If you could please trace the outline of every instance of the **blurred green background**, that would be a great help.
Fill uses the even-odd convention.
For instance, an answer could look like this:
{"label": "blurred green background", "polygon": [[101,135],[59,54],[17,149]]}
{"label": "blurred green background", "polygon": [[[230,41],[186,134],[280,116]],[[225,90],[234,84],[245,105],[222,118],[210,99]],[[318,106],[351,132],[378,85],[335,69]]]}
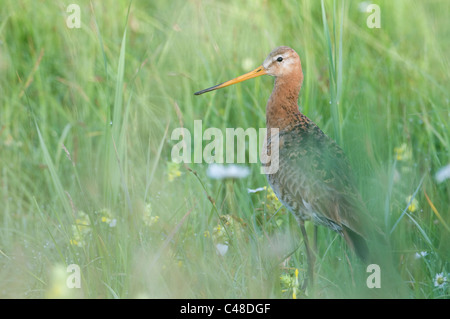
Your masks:
{"label": "blurred green background", "polygon": [[[449,298],[448,271],[450,252],[450,180],[436,183],[435,173],[450,162],[449,101],[450,1],[376,1],[381,10],[381,28],[368,28],[366,21],[370,14],[364,10],[369,1],[132,1],[60,1],[2,0],[0,7],[0,298],[15,298],[333,298],[385,296],[367,288],[365,267],[359,264],[337,233],[319,227],[315,287],[301,291],[306,263],[302,240],[295,222],[271,191],[257,164],[247,164],[251,175],[241,179],[214,180],[206,175],[207,163],[180,165],[171,162],[172,129],[182,126],[192,131],[194,120],[203,120],[203,128],[265,128],[265,105],[274,84],[270,77],[263,77],[198,97],[192,93],[237,76],[260,65],[270,51],[280,45],[290,46],[300,54],[305,78],[300,99],[300,109],[343,147],[355,172],[363,198],[380,227],[389,234],[396,275],[407,293],[390,297]],[[81,288],[69,289],[66,284],[68,264],[80,265]],[[81,27],[70,29],[66,24],[69,4],[79,4]]]}

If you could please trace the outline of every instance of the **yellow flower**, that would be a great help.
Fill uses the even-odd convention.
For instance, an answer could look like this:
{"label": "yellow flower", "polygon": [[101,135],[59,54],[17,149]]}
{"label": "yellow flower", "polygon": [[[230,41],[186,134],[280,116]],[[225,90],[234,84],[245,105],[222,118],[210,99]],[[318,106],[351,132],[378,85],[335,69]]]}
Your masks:
{"label": "yellow flower", "polygon": [[282,275],[280,278],[281,282],[281,286],[286,289],[282,289],[283,293],[288,291],[292,289],[292,298],[295,299],[297,298],[297,294],[299,291],[299,286],[298,275],[299,271],[296,267],[294,275],[286,274]]}
{"label": "yellow flower", "polygon": [[269,188],[267,191],[267,196],[266,196],[269,201],[278,201],[278,199],[272,188]]}
{"label": "yellow flower", "polygon": [[101,221],[105,223],[110,223],[111,221],[111,214],[109,210],[110,209],[104,208],[97,213],[101,216]]}
{"label": "yellow flower", "polygon": [[168,178],[169,182],[171,182],[182,175],[181,171],[180,170],[180,164],[178,163],[173,162],[169,162],[167,163],[168,171]]}
{"label": "yellow flower", "polygon": [[298,277],[299,272],[297,268],[295,270],[295,278],[293,290],[293,299],[296,299],[296,293],[298,289],[299,286]]}
{"label": "yellow flower", "polygon": [[213,232],[212,236],[215,242],[221,243],[225,243],[229,241],[228,240],[227,234],[224,228],[219,224],[217,226],[213,228]]}
{"label": "yellow flower", "polygon": [[87,230],[76,225],[72,225],[72,239],[70,239],[70,244],[74,246],[80,247],[84,247],[86,243],[84,239],[84,238],[89,232]]}
{"label": "yellow flower", "polygon": [[91,231],[90,222],[88,215],[82,211],[78,211],[78,217],[75,221],[75,224],[72,225],[72,239],[70,240],[70,244],[74,246],[80,247],[84,247],[86,243],[85,238],[89,235]]}
{"label": "yellow flower", "polygon": [[419,204],[415,197],[412,200],[412,196],[408,196],[406,199],[406,203],[409,204],[408,209],[411,212],[415,212],[417,209]]}
{"label": "yellow flower", "polygon": [[395,156],[397,161],[406,161],[411,159],[412,157],[412,152],[410,148],[409,149],[405,142],[399,147],[395,147],[394,150]]}
{"label": "yellow flower", "polygon": [[108,224],[111,227],[115,227],[116,225],[117,220],[113,218],[111,213],[109,209],[105,208],[103,208],[97,213],[101,216],[100,217],[101,222]]}
{"label": "yellow flower", "polygon": [[[270,186],[267,190],[265,206],[266,206],[267,210],[270,214],[274,214],[279,211],[282,207],[283,206],[276,195],[271,187]],[[276,221],[278,225],[278,220],[276,220]],[[280,220],[279,222],[281,223],[282,221]]]}
{"label": "yellow flower", "polygon": [[152,208],[151,203],[147,203],[144,209],[143,215],[142,217],[143,221],[146,226],[150,227],[156,223],[159,219],[159,216],[153,216],[152,213]]}
{"label": "yellow flower", "polygon": [[220,221],[217,225],[213,230],[212,236],[215,243],[226,244],[230,243],[230,238],[238,239],[242,238],[242,236],[246,223],[240,218],[230,214],[220,216]]}
{"label": "yellow flower", "polygon": [[78,217],[75,222],[77,226],[84,227],[89,226],[90,224],[89,216],[85,213],[83,211],[79,211],[78,213]]}

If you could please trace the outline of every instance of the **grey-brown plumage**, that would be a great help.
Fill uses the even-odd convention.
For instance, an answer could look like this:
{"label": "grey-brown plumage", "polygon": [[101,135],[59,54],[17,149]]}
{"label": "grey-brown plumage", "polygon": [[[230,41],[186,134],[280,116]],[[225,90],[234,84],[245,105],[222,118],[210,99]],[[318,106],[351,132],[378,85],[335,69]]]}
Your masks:
{"label": "grey-brown plumage", "polygon": [[[306,116],[299,114],[297,123],[284,129],[279,132],[279,168],[276,173],[267,175],[268,181],[279,199],[293,214],[299,223],[309,219],[316,224],[325,226],[343,235],[348,244],[353,248],[359,257],[364,260],[368,257],[368,249],[364,239],[366,235],[364,220],[365,208],[355,184],[349,164],[341,148],[331,139],[322,132],[318,126],[309,120]],[[268,148],[270,148],[270,139],[268,139]]]}
{"label": "grey-brown plumage", "polygon": [[[301,226],[305,220],[311,220],[316,224],[325,226],[343,235],[347,243],[357,254],[363,260],[367,259],[369,253],[365,239],[367,235],[365,219],[367,215],[365,206],[356,187],[350,166],[343,150],[314,123],[299,111],[298,98],[303,79],[300,58],[294,50],[288,47],[279,47],[273,51],[263,63],[275,69],[272,72],[275,77],[274,89],[267,103],[266,112],[267,116],[266,120],[267,128],[279,128],[279,168],[276,173],[267,175],[268,180],[275,193],[282,203],[292,212]],[[283,61],[290,61],[288,67],[279,66],[278,59],[281,55]],[[267,138],[269,151],[271,146],[269,134]]]}
{"label": "grey-brown plumage", "polygon": [[[272,127],[277,128],[279,132],[279,168],[277,172],[267,175],[269,182],[280,201],[293,213],[300,225],[307,249],[308,257],[311,267],[313,257],[310,251],[304,226],[304,220],[311,220],[317,224],[325,226],[343,235],[347,243],[362,259],[366,259],[369,253],[365,238],[367,237],[366,224],[365,220],[367,215],[365,207],[356,188],[349,164],[341,148],[331,139],[323,133],[319,127],[299,111],[298,102],[299,93],[303,79],[303,75],[299,55],[289,47],[281,46],[272,51],[260,67],[237,78],[195,93],[196,95],[225,87],[260,75],[267,74],[275,77],[274,89],[268,101],[266,109],[266,121],[269,135]],[[267,149],[270,154],[272,145],[270,134],[267,138]]]}

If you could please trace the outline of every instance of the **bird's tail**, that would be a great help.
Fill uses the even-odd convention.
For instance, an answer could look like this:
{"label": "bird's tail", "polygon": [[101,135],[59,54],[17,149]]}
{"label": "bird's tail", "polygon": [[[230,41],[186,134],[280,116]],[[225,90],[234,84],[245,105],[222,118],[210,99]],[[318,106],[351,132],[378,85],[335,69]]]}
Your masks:
{"label": "bird's tail", "polygon": [[350,229],[346,227],[343,230],[343,235],[348,245],[354,250],[356,254],[362,261],[367,262],[369,257],[369,249],[365,239],[359,234]]}

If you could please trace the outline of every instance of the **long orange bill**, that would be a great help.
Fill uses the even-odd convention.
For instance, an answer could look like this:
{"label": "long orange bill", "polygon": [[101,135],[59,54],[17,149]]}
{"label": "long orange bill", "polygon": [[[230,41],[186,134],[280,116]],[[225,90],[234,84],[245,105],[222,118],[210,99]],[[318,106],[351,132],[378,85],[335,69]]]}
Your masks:
{"label": "long orange bill", "polygon": [[252,71],[249,72],[236,78],[222,83],[214,86],[194,93],[195,95],[199,95],[208,92],[218,89],[226,87],[246,80],[263,75],[268,74],[262,65],[261,66]]}

